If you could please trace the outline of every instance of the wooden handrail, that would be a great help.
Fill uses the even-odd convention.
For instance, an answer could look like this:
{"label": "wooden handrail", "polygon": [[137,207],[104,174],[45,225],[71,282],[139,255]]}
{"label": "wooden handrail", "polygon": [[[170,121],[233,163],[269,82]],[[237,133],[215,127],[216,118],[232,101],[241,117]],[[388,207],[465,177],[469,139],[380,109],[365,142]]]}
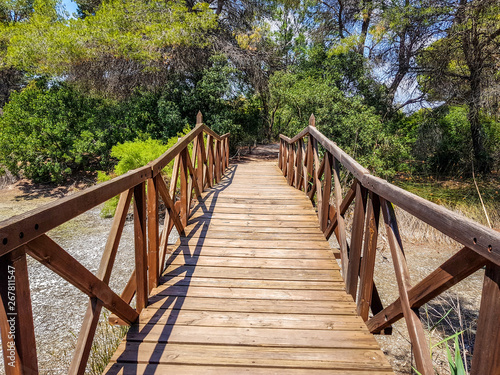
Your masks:
{"label": "wooden handrail", "polygon": [[[0,280],[0,325],[6,374],[38,373],[28,276],[26,266],[26,254],[30,255],[89,296],[88,306],[69,373],[74,374],[84,374],[102,307],[106,307],[112,313],[110,321],[130,325],[146,305],[149,293],[157,284],[165,262],[168,237],[174,226],[182,235],[190,213],[194,190],[196,197],[200,197],[203,190],[220,181],[229,163],[229,133],[220,136],[202,123],[202,115],[198,113],[196,127],[158,158],[147,165],[103,183],[22,214],[0,222],[0,265],[1,277],[6,276],[11,269],[16,271],[15,288],[5,283],[8,278]],[[93,274],[45,234],[51,230],[117,195],[121,196],[97,274]],[[108,286],[123,229],[132,198],[134,210],[134,230],[135,268],[121,296],[112,291]],[[162,175],[162,169],[175,159],[174,171],[168,188]],[[12,319],[12,312],[18,315],[14,341],[9,335],[9,318]],[[166,209],[165,221],[161,233],[159,219],[159,199],[164,202]],[[22,293],[16,296],[16,305],[12,306],[12,289]],[[135,310],[129,305],[134,295],[137,295]],[[6,365],[12,360],[6,357],[13,353],[14,367]],[[7,351],[7,342],[15,343],[13,349]],[[191,156],[188,147],[192,141],[193,147]],[[180,192],[176,189],[180,178]]]}
{"label": "wooden handrail", "polygon": [[[423,374],[434,374],[427,341],[417,311],[419,307],[486,265],[487,269],[485,276],[472,369],[474,375],[496,373],[500,370],[500,325],[490,323],[496,320],[500,303],[500,233],[391,184],[373,175],[314,127],[314,116],[312,116],[309,125],[292,138],[280,134],[279,165],[289,184],[304,192],[316,206],[321,229],[327,239],[334,233],[340,246],[342,273],[346,282],[346,290],[356,300],[358,311],[372,333],[390,330],[390,325],[402,318],[406,321],[418,371]],[[465,246],[413,287],[411,283],[393,204]],[[373,279],[377,241],[379,230],[380,211],[382,213],[394,265],[399,297],[384,309]],[[339,171],[340,165],[354,177],[354,183],[344,197],[340,184]],[[351,203],[355,202],[351,240],[348,244],[344,216]],[[323,147],[324,154],[321,161],[318,156],[317,144]],[[374,316],[369,318],[370,307]]]}

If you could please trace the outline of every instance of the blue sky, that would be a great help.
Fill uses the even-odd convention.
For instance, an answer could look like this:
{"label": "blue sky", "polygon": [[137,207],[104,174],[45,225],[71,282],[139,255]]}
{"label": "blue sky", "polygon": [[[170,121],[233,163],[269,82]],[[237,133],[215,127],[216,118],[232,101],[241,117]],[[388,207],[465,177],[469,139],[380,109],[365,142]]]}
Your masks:
{"label": "blue sky", "polygon": [[62,1],[67,11],[71,14],[75,12],[76,12],[77,6],[77,5],[74,1],[68,0],[64,0]]}

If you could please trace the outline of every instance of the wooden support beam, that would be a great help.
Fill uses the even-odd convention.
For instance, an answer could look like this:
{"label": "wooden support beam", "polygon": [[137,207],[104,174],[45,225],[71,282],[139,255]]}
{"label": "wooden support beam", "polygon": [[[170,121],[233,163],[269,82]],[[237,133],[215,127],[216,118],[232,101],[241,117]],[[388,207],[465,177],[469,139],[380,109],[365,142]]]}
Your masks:
{"label": "wooden support beam", "polygon": [[36,346],[32,311],[26,255],[25,248],[21,247],[0,258],[0,325],[5,373],[6,375],[31,374],[38,374],[38,368]]}
{"label": "wooden support beam", "polygon": [[418,316],[412,308],[409,300],[408,293],[411,288],[410,277],[407,267],[395,214],[391,203],[387,202],[385,199],[381,199],[381,206],[394,265],[403,314],[406,322],[411,342],[416,363],[417,370],[423,375],[429,375],[434,374],[430,352],[423,328],[420,320]]}
{"label": "wooden support beam", "polygon": [[323,194],[322,201],[322,205],[320,221],[320,227],[323,233],[326,231],[328,224],[330,205],[332,178],[332,164],[331,155],[327,152],[326,152],[323,159],[324,171]]}
{"label": "wooden support beam", "polygon": [[482,296],[473,355],[471,375],[492,374],[500,374],[500,326],[499,322],[500,300],[500,267],[491,262],[487,262],[483,285]]}
{"label": "wooden support beam", "polygon": [[213,138],[209,133],[207,136],[207,144],[206,148],[207,152],[207,158],[208,164],[207,173],[208,187],[210,188],[213,186],[214,182],[214,161],[213,142]]}
{"label": "wooden support beam", "polygon": [[[319,156],[318,145],[316,141],[317,140],[313,140],[313,150],[315,170],[314,172],[316,191],[316,196],[318,216],[320,221],[322,217],[323,201],[323,195],[322,191],[321,180],[322,174],[320,170],[320,164],[322,164],[324,171],[324,165],[325,161],[324,159],[320,162]],[[322,226],[321,220],[320,227]]]}
{"label": "wooden support beam", "polygon": [[345,280],[347,276],[348,260],[348,247],[347,242],[345,225],[344,218],[342,212],[342,203],[343,199],[342,194],[342,189],[340,183],[340,172],[339,165],[338,161],[334,158],[334,187],[336,206],[337,218],[336,216],[338,229],[340,250],[341,255],[342,273],[344,280]]}
{"label": "wooden support beam", "polygon": [[[467,248],[463,248],[451,257],[435,270],[407,292],[410,304],[412,308],[418,308],[440,294],[481,268],[486,264],[486,260],[478,255],[473,251]],[[368,328],[372,333],[376,333],[387,326],[397,321],[403,317],[403,312],[400,299],[399,298],[383,310],[367,321]]]}
{"label": "wooden support beam", "polygon": [[135,254],[136,286],[136,309],[139,313],[147,306],[148,294],[147,259],[147,242],[146,235],[147,231],[146,224],[146,213],[145,184],[142,183],[134,188],[134,232]]}
{"label": "wooden support beam", "polygon": [[366,208],[367,190],[359,184],[356,184],[356,190],[355,207],[354,211],[353,224],[351,235],[351,244],[350,248],[346,282],[346,290],[356,301],[357,293],[358,277],[360,269],[361,255],[363,240],[363,232],[365,221]]}
{"label": "wooden support beam", "polygon": [[[343,200],[341,204],[341,210],[340,215],[344,215],[347,210],[355,197],[357,180],[355,179],[349,190]],[[329,239],[333,233],[336,229],[338,224],[336,212],[334,207],[331,207],[335,213],[334,217],[331,220],[325,232],[324,231],[326,239]]]}
{"label": "wooden support beam", "polygon": [[98,278],[77,261],[56,243],[45,234],[27,244],[27,252],[34,258],[86,294],[90,297],[95,297],[99,299],[107,309],[116,314],[130,325],[138,318],[138,313],[133,309],[121,298],[112,291],[107,284]]}
{"label": "wooden support beam", "polygon": [[157,181],[162,178],[161,173],[147,181],[147,231],[148,249],[147,253],[148,257],[148,295],[152,289],[158,287],[159,273],[159,205]]}
{"label": "wooden support beam", "polygon": [[[131,189],[122,193],[119,200],[111,228],[110,232],[96,276],[108,285],[109,282],[121,237],[132,197],[133,190]],[[98,299],[93,297],[89,299],[89,303],[84,318],[68,373],[73,374],[84,374],[92,346],[93,340],[99,320],[102,304]]]}
{"label": "wooden support beam", "polygon": [[364,321],[367,321],[372,298],[374,269],[378,235],[380,208],[380,204],[379,197],[370,191],[370,198],[368,202],[364,244],[360,276],[360,288],[359,297],[357,303],[357,311]]}
{"label": "wooden support beam", "polygon": [[181,153],[179,165],[180,169],[180,200],[181,204],[180,209],[180,216],[182,227],[186,227],[187,223],[189,211],[189,200],[188,189],[189,185],[188,170],[188,166],[187,166],[189,155],[186,147]]}
{"label": "wooden support beam", "polygon": [[[179,234],[184,234],[184,228],[185,228],[180,219],[180,213],[177,209],[176,206],[169,195],[165,182],[162,179],[157,181],[157,185],[159,193],[162,199],[166,206],[169,217],[173,222]],[[179,207],[181,203],[177,202],[175,203],[179,203]]]}

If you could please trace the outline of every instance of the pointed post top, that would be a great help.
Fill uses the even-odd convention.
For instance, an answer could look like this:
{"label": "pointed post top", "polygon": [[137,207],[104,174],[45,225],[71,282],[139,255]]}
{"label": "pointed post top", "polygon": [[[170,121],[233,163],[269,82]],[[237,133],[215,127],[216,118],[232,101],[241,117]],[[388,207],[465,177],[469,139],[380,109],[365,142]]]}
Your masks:
{"label": "pointed post top", "polygon": [[203,123],[203,116],[201,112],[202,111],[199,111],[196,117],[196,125],[198,125]]}
{"label": "pointed post top", "polygon": [[309,126],[316,127],[315,122],[315,118],[314,114],[311,114],[310,118],[309,119]]}

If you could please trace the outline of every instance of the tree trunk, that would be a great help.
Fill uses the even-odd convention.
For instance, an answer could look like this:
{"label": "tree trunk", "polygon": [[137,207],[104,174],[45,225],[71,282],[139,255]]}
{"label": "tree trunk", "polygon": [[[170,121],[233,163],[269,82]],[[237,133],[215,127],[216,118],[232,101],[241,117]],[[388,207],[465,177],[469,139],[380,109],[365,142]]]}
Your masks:
{"label": "tree trunk", "polygon": [[471,76],[470,84],[471,88],[470,98],[468,104],[468,119],[471,129],[472,141],[475,164],[475,169],[480,173],[486,174],[491,172],[491,167],[489,158],[484,143],[484,136],[480,118],[480,98],[481,94],[480,81],[480,77],[474,77],[478,75],[473,73]]}

